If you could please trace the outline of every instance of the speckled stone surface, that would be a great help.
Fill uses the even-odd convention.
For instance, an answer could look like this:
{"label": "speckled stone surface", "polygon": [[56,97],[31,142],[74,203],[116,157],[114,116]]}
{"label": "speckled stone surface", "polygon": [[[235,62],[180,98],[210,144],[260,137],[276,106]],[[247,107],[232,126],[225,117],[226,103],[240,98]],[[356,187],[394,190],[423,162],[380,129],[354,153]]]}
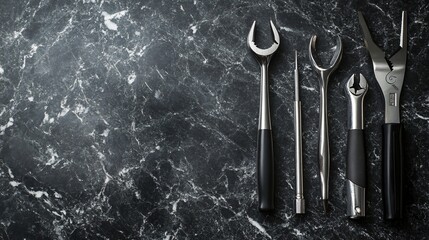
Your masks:
{"label": "speckled stone surface", "polygon": [[[246,1],[118,1],[2,0],[0,10],[0,239],[363,239],[425,239],[429,234],[429,163],[428,159],[429,95],[428,69],[429,6],[426,0],[412,2],[388,1]],[[405,166],[405,216],[403,222],[390,224],[383,221],[381,193],[381,128],[384,108],[358,22],[357,10],[362,10],[375,40],[390,55],[398,49],[402,9],[408,10],[409,51],[406,76],[401,99]],[[259,66],[247,48],[246,37],[253,20],[257,20],[257,41],[261,47],[270,46],[269,19],[276,24],[281,35],[281,46],[270,66],[270,97],[276,161],[276,212],[262,215],[257,209],[256,163],[256,145],[259,97]],[[370,87],[365,102],[366,141],[368,165],[367,218],[359,223],[346,219],[345,182],[345,165],[347,120],[347,100],[343,87],[351,74],[360,72],[367,78]],[[322,58],[329,57],[335,35],[341,35],[344,46],[343,61],[330,80],[328,102],[331,153],[330,212],[325,216],[319,201],[320,191],[317,157],[319,96],[318,77],[311,68],[307,52],[308,42],[312,34],[319,35]],[[299,52],[303,121],[304,179],[307,215],[294,216],[295,180],[293,115],[293,52],[296,48]]]}

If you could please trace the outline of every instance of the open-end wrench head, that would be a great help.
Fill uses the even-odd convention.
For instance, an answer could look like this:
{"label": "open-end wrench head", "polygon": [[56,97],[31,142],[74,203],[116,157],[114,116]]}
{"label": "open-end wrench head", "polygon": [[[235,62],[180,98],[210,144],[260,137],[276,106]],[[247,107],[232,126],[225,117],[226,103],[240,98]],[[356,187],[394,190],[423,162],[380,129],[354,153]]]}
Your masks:
{"label": "open-end wrench head", "polygon": [[275,53],[279,46],[280,42],[280,38],[279,34],[272,21],[270,21],[271,28],[273,36],[274,43],[269,48],[265,49],[261,49],[257,47],[254,41],[254,35],[256,23],[256,21],[254,21],[252,25],[248,35],[247,42],[249,47],[257,56],[262,57],[269,57]]}
{"label": "open-end wrench head", "polygon": [[366,93],[368,89],[368,85],[366,80],[362,74],[359,74],[359,76],[356,76],[354,73],[349,79],[346,86],[347,86],[347,91],[351,94],[355,96],[360,96],[366,94]]}
{"label": "open-end wrench head", "polygon": [[315,35],[310,39],[309,50],[310,61],[314,68],[317,72],[331,72],[335,70],[338,66],[341,60],[342,56],[343,48],[341,39],[338,35],[337,37],[335,49],[333,57],[331,58],[330,65],[326,68],[322,67],[322,63],[320,61],[317,56],[316,49],[316,44],[317,36]]}
{"label": "open-end wrench head", "polygon": [[363,101],[366,93],[368,89],[368,85],[366,80],[362,74],[357,75],[353,74],[346,83],[344,88],[346,92],[346,96],[348,96],[349,110],[349,120],[350,118],[349,127],[351,129],[364,129],[363,110]]}

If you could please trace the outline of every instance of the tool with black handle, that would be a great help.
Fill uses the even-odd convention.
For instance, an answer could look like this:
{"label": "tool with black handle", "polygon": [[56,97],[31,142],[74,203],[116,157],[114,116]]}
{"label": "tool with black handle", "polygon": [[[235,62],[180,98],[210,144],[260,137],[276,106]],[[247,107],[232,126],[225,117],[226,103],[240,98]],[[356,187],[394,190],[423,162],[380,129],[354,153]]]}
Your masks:
{"label": "tool with black handle", "polygon": [[272,133],[270,114],[269,97],[268,67],[272,57],[278,48],[280,43],[280,37],[272,21],[270,21],[272,33],[274,38],[274,42],[270,48],[266,49],[261,49],[257,47],[254,41],[254,34],[256,22],[254,22],[249,32],[247,42],[249,47],[253,52],[261,67],[261,79],[259,117],[258,138],[257,169],[258,187],[259,209],[261,211],[270,211],[274,210],[274,188],[275,190],[274,182],[274,159]]}
{"label": "tool with black handle", "polygon": [[365,200],[366,178],[366,158],[364,142],[364,128],[363,105],[365,95],[368,89],[367,81],[361,73],[358,78],[353,74],[346,83],[346,94],[349,98],[349,127],[347,143],[346,176],[347,206],[347,216],[353,219],[358,218],[365,217]]}
{"label": "tool with black handle", "polygon": [[402,19],[400,41],[400,49],[391,57],[387,58],[384,51],[379,48],[374,42],[361,12],[358,13],[360,23],[364,36],[365,45],[372,59],[375,77],[383,93],[385,104],[385,123],[382,128],[383,132],[382,168],[383,184],[382,193],[383,191],[384,217],[387,220],[393,220],[402,218],[403,212],[403,168],[402,145],[402,125],[400,119],[400,96],[404,80],[406,67],[407,49],[407,14],[403,10]]}

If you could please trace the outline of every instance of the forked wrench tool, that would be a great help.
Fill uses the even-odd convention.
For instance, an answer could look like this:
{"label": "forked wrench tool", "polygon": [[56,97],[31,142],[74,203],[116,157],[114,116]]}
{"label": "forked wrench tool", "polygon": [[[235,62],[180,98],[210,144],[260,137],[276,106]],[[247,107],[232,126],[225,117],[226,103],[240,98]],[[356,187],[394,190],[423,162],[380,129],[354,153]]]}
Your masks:
{"label": "forked wrench tool", "polygon": [[259,211],[269,211],[274,210],[274,159],[272,133],[270,114],[269,96],[268,68],[272,57],[278,48],[280,43],[280,37],[272,21],[270,21],[272,31],[274,38],[274,43],[267,49],[261,49],[257,47],[254,41],[254,34],[256,21],[254,21],[248,35],[247,43],[249,47],[253,52],[261,67],[260,98],[259,116],[258,139],[257,168],[258,189],[259,207]]}
{"label": "forked wrench tool", "polygon": [[388,220],[398,219],[402,218],[403,206],[402,207],[403,195],[403,167],[402,144],[402,125],[400,119],[400,96],[404,80],[406,67],[407,49],[407,29],[406,12],[402,11],[402,20],[400,40],[400,49],[391,57],[387,58],[384,51],[377,46],[374,42],[361,12],[358,13],[359,17],[359,22],[363,32],[365,45],[372,59],[374,72],[377,81],[383,93],[385,104],[385,122],[382,128],[383,132],[382,169],[383,186],[382,191],[384,207],[384,218]]}
{"label": "forked wrench tool", "polygon": [[330,163],[329,142],[328,129],[327,106],[327,94],[329,78],[331,74],[338,66],[341,60],[343,49],[341,39],[338,35],[337,39],[337,43],[334,54],[327,68],[322,67],[320,62],[315,52],[316,50],[316,36],[313,36],[310,41],[309,48],[309,52],[310,60],[314,70],[320,75],[319,83],[320,89],[320,105],[319,110],[320,114],[319,121],[319,152],[318,156],[319,160],[319,169],[321,181],[322,200],[325,213],[327,212],[329,187],[329,169]]}
{"label": "forked wrench tool", "polygon": [[368,89],[367,81],[361,73],[358,77],[353,74],[349,79],[345,86],[346,94],[349,100],[349,127],[347,143],[346,175],[347,207],[347,214],[351,219],[365,217],[365,200],[366,178],[366,157],[364,143],[364,128],[363,105],[365,95]]}

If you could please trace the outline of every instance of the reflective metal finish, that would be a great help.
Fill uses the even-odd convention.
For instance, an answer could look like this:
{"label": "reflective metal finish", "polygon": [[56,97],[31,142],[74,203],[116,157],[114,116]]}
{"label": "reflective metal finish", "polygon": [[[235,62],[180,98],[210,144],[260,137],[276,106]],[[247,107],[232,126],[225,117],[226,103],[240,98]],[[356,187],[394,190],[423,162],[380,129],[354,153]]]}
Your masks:
{"label": "reflective metal finish", "polygon": [[305,203],[303,185],[303,173],[302,150],[302,137],[301,114],[301,102],[299,98],[299,81],[298,70],[297,57],[297,53],[295,50],[295,68],[294,72],[295,82],[295,91],[294,112],[294,116],[295,138],[295,149],[296,171],[296,213],[301,214],[305,213]]}
{"label": "reflective metal finish", "polygon": [[[366,94],[368,90],[368,85],[366,80],[361,73],[357,78],[354,73],[349,79],[346,85],[346,92],[349,98],[350,107],[351,109],[350,114],[349,125],[349,129],[364,129],[363,102]],[[347,180],[347,187],[346,191],[347,199],[347,215],[351,218],[365,217],[365,188],[355,184],[351,180]],[[365,162],[361,163],[365,165]],[[365,154],[364,152],[360,154]]]}
{"label": "reflective metal finish", "polygon": [[261,66],[261,80],[260,97],[259,120],[259,129],[271,129],[270,109],[269,104],[269,93],[268,70],[269,64],[271,60],[272,56],[278,48],[280,43],[280,38],[278,33],[272,21],[270,21],[271,28],[274,38],[274,42],[270,48],[266,49],[261,49],[257,47],[254,41],[254,33],[255,29],[256,21],[254,21],[248,35],[247,41],[249,48],[253,51],[256,58]]}
{"label": "reflective metal finish", "polygon": [[406,18],[407,14],[404,10],[402,13],[402,20],[400,42],[400,48],[391,58],[386,58],[385,52],[378,47],[374,42],[361,12],[358,13],[359,17],[359,22],[361,26],[364,36],[365,45],[369,52],[373,63],[373,66],[376,79],[382,91],[385,102],[385,123],[400,123],[400,115],[399,102],[405,74],[407,47],[407,22]]}
{"label": "reflective metal finish", "polygon": [[295,128],[295,149],[296,171],[296,213],[301,214],[305,213],[305,202],[303,186],[303,174],[302,151],[302,145],[301,112],[301,101],[295,101],[294,106],[295,112],[294,110],[295,116],[294,122]]}
{"label": "reflective metal finish", "polygon": [[351,106],[349,129],[364,129],[363,112],[363,101],[366,93],[368,89],[367,81],[361,73],[357,79],[354,74],[349,78],[347,84],[347,88],[346,92],[349,97],[350,101],[350,108]]}
{"label": "reflective metal finish", "polygon": [[338,35],[337,39],[337,43],[334,54],[330,62],[330,64],[327,68],[323,68],[321,64],[316,55],[316,36],[313,36],[310,41],[309,48],[309,52],[310,60],[314,70],[320,75],[319,83],[320,89],[320,103],[319,134],[319,158],[320,174],[322,189],[322,198],[325,210],[326,212],[329,187],[329,167],[330,163],[329,144],[328,130],[327,107],[327,94],[328,84],[329,78],[331,74],[338,66],[340,62],[342,57],[342,53],[343,49],[341,39]]}
{"label": "reflective metal finish", "polygon": [[355,184],[351,181],[347,180],[347,214],[350,218],[354,218],[365,217],[365,188],[363,188]]}

